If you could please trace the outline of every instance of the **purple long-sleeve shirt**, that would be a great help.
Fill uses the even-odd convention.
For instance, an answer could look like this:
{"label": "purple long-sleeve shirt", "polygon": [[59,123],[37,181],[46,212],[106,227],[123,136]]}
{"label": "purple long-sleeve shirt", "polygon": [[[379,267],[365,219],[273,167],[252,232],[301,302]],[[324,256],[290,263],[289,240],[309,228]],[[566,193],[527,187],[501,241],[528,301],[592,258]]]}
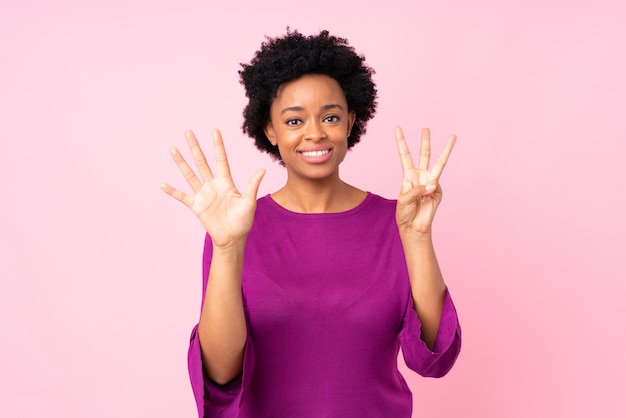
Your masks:
{"label": "purple long-sleeve shirt", "polygon": [[[300,417],[412,417],[412,395],[397,367],[397,355],[401,347],[407,367],[424,376],[439,377],[445,375],[453,365],[460,351],[461,331],[451,298],[447,292],[433,351],[420,339],[420,322],[414,309],[404,253],[395,220],[395,202],[370,193],[359,206],[346,212],[325,214],[304,214],[291,212],[278,205],[269,195],[259,199],[253,226],[249,234],[245,251],[242,281],[243,300],[248,331],[242,375],[227,385],[219,386],[210,381],[203,372],[197,326],[192,332],[189,353],[189,373],[200,417]],[[206,286],[212,253],[211,240],[207,236],[203,264],[203,296]]]}

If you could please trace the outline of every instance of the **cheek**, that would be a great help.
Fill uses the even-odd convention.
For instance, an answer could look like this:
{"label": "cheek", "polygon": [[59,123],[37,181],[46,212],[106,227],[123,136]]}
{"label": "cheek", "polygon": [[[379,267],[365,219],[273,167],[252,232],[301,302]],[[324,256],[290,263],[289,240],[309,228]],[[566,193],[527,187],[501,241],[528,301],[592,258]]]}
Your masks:
{"label": "cheek", "polygon": [[338,159],[341,163],[344,160],[348,150],[347,144],[347,140],[340,143],[342,144],[336,147],[336,148],[338,155]]}

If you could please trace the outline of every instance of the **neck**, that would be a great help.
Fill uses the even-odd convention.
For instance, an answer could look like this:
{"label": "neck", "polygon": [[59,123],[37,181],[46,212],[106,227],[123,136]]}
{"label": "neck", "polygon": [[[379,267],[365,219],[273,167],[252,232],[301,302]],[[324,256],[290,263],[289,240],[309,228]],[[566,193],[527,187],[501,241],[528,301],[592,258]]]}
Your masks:
{"label": "neck", "polygon": [[329,180],[321,182],[300,182],[289,179],[283,188],[272,194],[272,198],[280,205],[289,210],[300,213],[335,213],[349,210],[357,206],[365,199],[366,193],[336,178],[331,181]]}

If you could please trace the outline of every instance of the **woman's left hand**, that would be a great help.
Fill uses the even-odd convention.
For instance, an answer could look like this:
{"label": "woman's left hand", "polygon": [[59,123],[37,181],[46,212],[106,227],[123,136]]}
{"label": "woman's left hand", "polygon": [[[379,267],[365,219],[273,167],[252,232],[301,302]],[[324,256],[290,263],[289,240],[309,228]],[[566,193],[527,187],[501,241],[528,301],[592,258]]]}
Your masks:
{"label": "woman's left hand", "polygon": [[427,128],[423,129],[421,136],[420,158],[418,167],[414,166],[412,158],[401,127],[396,127],[395,134],[403,171],[403,180],[400,195],[397,202],[396,219],[400,233],[417,234],[430,234],[435,214],[442,197],[442,190],[439,184],[439,179],[448,160],[456,140],[454,135],[450,136],[443,151],[430,171],[428,170],[430,158],[430,133]]}

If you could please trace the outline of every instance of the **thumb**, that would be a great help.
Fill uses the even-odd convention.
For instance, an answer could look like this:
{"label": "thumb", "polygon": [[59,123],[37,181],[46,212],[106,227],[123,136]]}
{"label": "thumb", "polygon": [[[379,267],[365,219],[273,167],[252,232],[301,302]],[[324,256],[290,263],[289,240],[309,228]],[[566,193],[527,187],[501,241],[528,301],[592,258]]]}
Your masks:
{"label": "thumb", "polygon": [[252,175],[249,181],[246,191],[246,196],[255,200],[257,196],[258,190],[262,179],[266,173],[266,169],[259,169]]}
{"label": "thumb", "polygon": [[432,194],[436,190],[437,186],[433,184],[426,185],[419,185],[415,186],[400,195],[404,198],[402,199],[409,202],[414,200],[418,200],[423,197]]}

